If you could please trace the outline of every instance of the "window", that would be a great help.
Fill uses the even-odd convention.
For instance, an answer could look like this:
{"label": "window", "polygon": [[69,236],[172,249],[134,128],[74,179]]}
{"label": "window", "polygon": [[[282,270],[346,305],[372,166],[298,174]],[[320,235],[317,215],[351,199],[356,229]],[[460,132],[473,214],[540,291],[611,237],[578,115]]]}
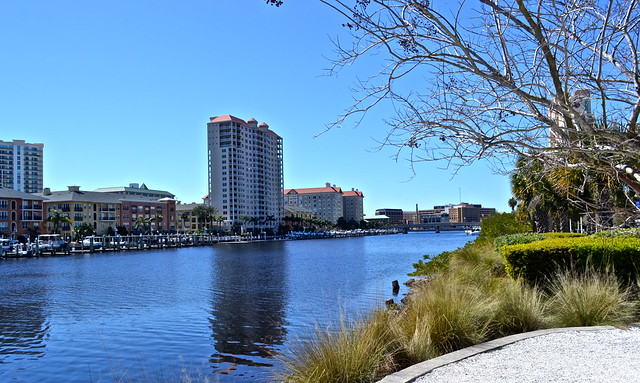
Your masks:
{"label": "window", "polygon": [[8,201],[6,200],[0,200],[0,209],[7,209],[8,207]]}

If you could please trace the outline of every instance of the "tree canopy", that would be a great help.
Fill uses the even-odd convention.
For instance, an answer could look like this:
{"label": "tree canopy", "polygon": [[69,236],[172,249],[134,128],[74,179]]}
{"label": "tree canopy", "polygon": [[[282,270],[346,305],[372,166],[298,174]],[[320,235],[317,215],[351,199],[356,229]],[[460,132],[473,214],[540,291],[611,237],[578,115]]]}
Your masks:
{"label": "tree canopy", "polygon": [[382,65],[382,69],[363,76],[355,102],[332,126],[338,126],[351,119],[360,120],[367,112],[385,102],[391,102],[393,107],[383,145],[397,147],[397,157],[405,157],[412,162],[442,160],[454,167],[467,165],[479,159],[488,158],[501,169],[510,169],[517,158],[542,158],[548,169],[563,167],[605,174],[640,195],[640,141],[638,135],[638,117],[640,113],[640,59],[637,54],[640,41],[640,15],[638,2],[634,0],[585,1],[519,0],[420,1],[416,0],[318,0],[341,13],[353,37],[350,41],[338,40],[333,72],[358,61],[372,59]]}

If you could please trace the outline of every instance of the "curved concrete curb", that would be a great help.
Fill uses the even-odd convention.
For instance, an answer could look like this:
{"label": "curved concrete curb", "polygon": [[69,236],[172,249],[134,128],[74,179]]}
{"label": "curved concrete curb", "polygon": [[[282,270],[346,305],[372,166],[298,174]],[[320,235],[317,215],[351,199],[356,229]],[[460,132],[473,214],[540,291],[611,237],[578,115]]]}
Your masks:
{"label": "curved concrete curb", "polygon": [[498,349],[505,346],[522,340],[539,336],[562,332],[573,331],[595,331],[616,329],[612,326],[596,326],[592,327],[574,327],[547,329],[512,335],[465,348],[448,354],[419,363],[387,376],[377,382],[380,383],[409,383],[430,372],[435,369],[467,358],[482,353]]}

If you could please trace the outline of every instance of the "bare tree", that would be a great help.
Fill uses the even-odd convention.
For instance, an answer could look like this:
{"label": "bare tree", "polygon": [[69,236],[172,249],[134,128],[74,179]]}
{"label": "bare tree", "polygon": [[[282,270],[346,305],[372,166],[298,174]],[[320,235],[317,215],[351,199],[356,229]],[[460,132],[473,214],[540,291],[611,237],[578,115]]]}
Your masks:
{"label": "bare tree", "polygon": [[384,65],[379,72],[371,73],[359,83],[359,92],[355,102],[332,126],[337,126],[354,117],[357,123],[367,112],[381,103],[392,102],[395,114],[387,120],[389,127],[382,145],[397,147],[397,157],[407,157],[411,162],[445,160],[453,167],[464,166],[482,158],[489,158],[497,165],[511,164],[515,156],[544,157],[545,162],[553,165],[601,172],[618,180],[640,195],[640,144],[637,125],[640,112],[640,59],[638,55],[640,18],[637,0],[582,1],[520,0],[482,0],[451,2],[396,0],[319,0],[342,14],[354,38],[347,43],[336,42],[338,55],[330,71],[334,72],[357,61],[368,59],[378,60]]}

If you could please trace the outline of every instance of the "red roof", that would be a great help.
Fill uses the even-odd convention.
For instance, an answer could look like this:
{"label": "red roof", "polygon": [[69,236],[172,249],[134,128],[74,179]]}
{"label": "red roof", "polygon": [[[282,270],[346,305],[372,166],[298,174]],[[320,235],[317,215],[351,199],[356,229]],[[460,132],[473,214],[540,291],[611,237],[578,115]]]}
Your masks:
{"label": "red roof", "polygon": [[243,120],[234,116],[230,115],[223,115],[221,116],[211,117],[210,119],[210,123],[215,123],[231,121],[243,124],[247,123]]}
{"label": "red roof", "polygon": [[364,197],[362,192],[358,191],[345,191],[344,193],[343,191],[343,196],[348,197],[353,197],[357,196],[360,197]]}
{"label": "red roof", "polygon": [[342,193],[342,191],[340,187],[321,187],[317,188],[303,188],[289,189],[285,189],[284,194],[289,194],[289,192],[294,191],[299,194],[304,194],[327,193]]}

